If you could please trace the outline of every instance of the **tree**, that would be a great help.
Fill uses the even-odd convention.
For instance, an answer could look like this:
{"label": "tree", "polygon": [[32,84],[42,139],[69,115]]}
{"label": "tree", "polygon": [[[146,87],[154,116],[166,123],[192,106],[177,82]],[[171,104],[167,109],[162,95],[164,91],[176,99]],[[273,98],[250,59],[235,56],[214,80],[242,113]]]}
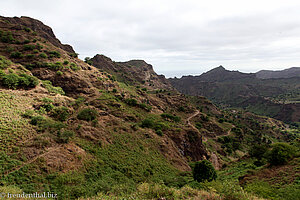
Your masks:
{"label": "tree", "polygon": [[193,169],[193,176],[194,180],[198,181],[198,182],[211,181],[216,179],[217,178],[217,174],[214,167],[213,166],[208,160],[203,160],[195,163],[195,165]]}
{"label": "tree", "polygon": [[269,158],[268,160],[271,165],[281,165],[286,163],[295,155],[296,149],[292,146],[287,143],[278,143],[274,144],[269,156]]}

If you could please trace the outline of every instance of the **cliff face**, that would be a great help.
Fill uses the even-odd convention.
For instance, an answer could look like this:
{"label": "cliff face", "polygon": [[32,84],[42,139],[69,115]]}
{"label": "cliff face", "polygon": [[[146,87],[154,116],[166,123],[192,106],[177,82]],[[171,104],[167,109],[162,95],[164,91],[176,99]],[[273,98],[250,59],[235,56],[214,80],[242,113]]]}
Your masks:
{"label": "cliff face", "polygon": [[100,69],[108,72],[112,74],[119,80],[128,83],[132,85],[137,85],[142,84],[144,88],[151,89],[157,89],[174,90],[171,85],[163,75],[157,75],[153,69],[152,65],[148,64],[143,60],[132,60],[125,62],[114,62],[109,58],[105,56],[98,54],[91,59],[94,66]]}
{"label": "cliff face", "polygon": [[14,24],[14,25],[13,29],[17,30],[21,30],[25,27],[29,28],[33,31],[39,36],[43,38],[54,45],[55,46],[64,50],[70,53],[75,53],[73,47],[67,44],[63,44],[57,39],[52,30],[50,27],[44,24],[40,21],[32,18],[23,16],[19,18],[17,17],[10,18],[8,17],[4,17],[0,16],[0,20],[3,20],[10,23],[10,24]]}

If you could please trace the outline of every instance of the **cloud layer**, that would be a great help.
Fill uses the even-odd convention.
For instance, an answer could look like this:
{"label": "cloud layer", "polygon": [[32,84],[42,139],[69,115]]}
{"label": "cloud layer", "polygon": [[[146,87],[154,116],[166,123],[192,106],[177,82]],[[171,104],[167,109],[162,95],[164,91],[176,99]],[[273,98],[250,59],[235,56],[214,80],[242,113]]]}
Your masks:
{"label": "cloud layer", "polygon": [[54,0],[50,1],[42,0],[11,0],[1,3],[0,15],[7,16],[29,16],[40,20],[53,28],[56,35],[62,42],[71,44],[81,57],[92,56],[98,53],[106,55],[114,60],[121,61],[133,59],[143,59],[152,64],[157,72],[170,76],[180,76],[184,74],[198,74],[217,66],[222,65],[229,69],[249,72],[253,72],[263,69],[281,69],[300,65],[300,2],[287,0],[283,1],[241,1],[233,0],[221,1],[213,0],[209,1],[189,0],[185,1],[173,0],[142,0],[112,0],[108,1],[98,0]]}

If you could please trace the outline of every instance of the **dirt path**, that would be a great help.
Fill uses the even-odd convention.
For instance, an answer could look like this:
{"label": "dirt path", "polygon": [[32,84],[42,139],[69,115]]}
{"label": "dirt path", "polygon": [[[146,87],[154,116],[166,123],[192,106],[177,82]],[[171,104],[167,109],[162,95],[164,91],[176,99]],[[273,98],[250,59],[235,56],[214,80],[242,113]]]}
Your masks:
{"label": "dirt path", "polygon": [[46,155],[58,149],[59,148],[60,148],[60,146],[58,147],[51,147],[43,153],[39,155],[28,161],[23,163],[22,165],[15,167],[11,170],[7,172],[5,172],[3,176],[8,176],[8,175],[17,171],[24,167],[24,166],[32,163],[37,160],[37,159]]}
{"label": "dirt path", "polygon": [[196,112],[192,114],[192,115],[188,117],[186,121],[189,126],[191,127],[201,135],[202,137],[203,142],[207,142],[207,138],[202,135],[201,134],[199,130],[192,124],[190,120],[198,115],[200,112],[199,110],[196,110]]}

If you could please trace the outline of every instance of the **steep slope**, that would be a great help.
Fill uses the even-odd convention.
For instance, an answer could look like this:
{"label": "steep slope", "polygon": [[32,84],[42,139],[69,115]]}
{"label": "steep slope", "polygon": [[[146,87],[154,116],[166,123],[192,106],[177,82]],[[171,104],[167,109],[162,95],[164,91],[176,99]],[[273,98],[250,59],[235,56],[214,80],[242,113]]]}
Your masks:
{"label": "steep slope", "polygon": [[[300,97],[300,78],[298,77],[274,79],[262,79],[256,78],[256,74],[250,74],[226,70],[222,67],[217,68],[212,70],[199,76],[184,76],[179,79],[177,78],[169,79],[172,85],[179,91],[189,95],[200,95],[208,98],[219,105],[227,107],[238,107],[246,109],[257,114],[270,116],[271,117],[288,122],[299,122],[299,117],[300,110],[298,109]],[[286,112],[288,110],[291,112]]]}

